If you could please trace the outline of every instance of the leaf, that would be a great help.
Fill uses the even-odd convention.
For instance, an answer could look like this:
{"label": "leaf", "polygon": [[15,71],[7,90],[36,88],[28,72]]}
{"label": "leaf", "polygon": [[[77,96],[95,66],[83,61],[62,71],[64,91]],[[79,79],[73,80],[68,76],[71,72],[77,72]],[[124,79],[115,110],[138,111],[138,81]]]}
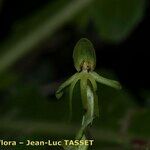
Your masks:
{"label": "leaf", "polygon": [[141,20],[143,16],[143,13],[145,9],[145,0],[98,0],[100,1],[96,1],[93,11],[95,25],[102,39],[107,41],[114,42],[119,42],[125,39],[131,32]]}
{"label": "leaf", "polygon": [[150,138],[150,110],[148,109],[140,108],[142,109],[137,109],[133,116],[131,121],[131,125],[129,129],[130,133],[135,134],[133,135],[137,135],[137,138],[141,137],[145,137],[146,139]]}
{"label": "leaf", "polygon": [[11,72],[6,72],[2,74],[0,74],[0,90],[3,90],[8,88],[14,85],[12,84],[16,84],[14,83],[19,79],[19,75],[15,74],[17,73]]}
{"label": "leaf", "polygon": [[[18,24],[22,24],[20,25],[24,27],[19,30],[15,31],[14,31],[10,36],[4,43],[4,44],[0,46],[0,48],[3,52],[0,57],[0,72],[4,71],[5,70],[23,56],[43,42],[43,40],[48,39],[55,32],[66,23],[74,17],[82,10],[87,6],[94,0],[80,0],[72,1],[68,3],[63,4],[63,8],[62,5],[60,8],[60,4],[65,1],[64,0],[60,0],[55,3],[54,6],[50,3],[45,6],[42,10],[36,13],[30,18],[28,18],[26,22],[18,22]],[[46,8],[46,14],[44,17],[43,13]],[[38,14],[42,13],[43,18]],[[55,12],[51,12],[51,9],[55,10],[53,11]],[[53,9],[56,8],[58,9]],[[32,21],[33,18],[33,23]],[[30,24],[25,24],[28,23]]]}
{"label": "leaf", "polygon": [[[65,107],[67,107],[66,102],[67,101],[59,101],[59,103],[56,102],[56,98],[50,99],[50,101],[48,101],[46,97],[43,96],[38,86],[30,84],[26,84],[21,83],[21,85],[15,85],[15,88],[10,92],[9,93],[5,99],[6,100],[2,103],[4,104],[0,106],[0,117],[9,119],[10,118],[8,117],[22,120],[20,119],[39,120],[57,120],[58,118],[63,120],[67,112]],[[60,110],[62,111],[57,111]]]}

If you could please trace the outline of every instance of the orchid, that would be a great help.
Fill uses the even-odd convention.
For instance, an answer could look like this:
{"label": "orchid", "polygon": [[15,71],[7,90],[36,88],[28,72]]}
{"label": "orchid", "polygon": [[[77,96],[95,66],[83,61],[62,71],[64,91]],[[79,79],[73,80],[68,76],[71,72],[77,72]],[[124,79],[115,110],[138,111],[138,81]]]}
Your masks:
{"label": "orchid", "polygon": [[[94,71],[96,64],[96,56],[95,51],[93,45],[88,39],[84,38],[81,38],[77,43],[74,49],[73,54],[74,65],[77,71],[77,73],[76,73],[68,79],[68,80],[61,84],[56,93],[56,96],[59,100],[61,98],[63,94],[63,90],[67,87],[69,87],[69,94],[70,108],[71,111],[72,107],[72,98],[75,85],[76,87],[77,82],[80,82],[80,88],[82,103],[83,107],[85,110],[85,111],[90,113],[91,117],[87,124],[91,121],[92,121],[93,117],[98,116],[99,116],[98,99],[96,92],[97,92],[97,83],[101,83],[106,85],[117,89],[121,89],[121,86],[119,82],[113,80],[107,79],[103,77]],[[89,102],[88,99],[92,96],[87,93],[92,93],[88,90],[91,90],[92,91],[93,97],[93,102]]]}

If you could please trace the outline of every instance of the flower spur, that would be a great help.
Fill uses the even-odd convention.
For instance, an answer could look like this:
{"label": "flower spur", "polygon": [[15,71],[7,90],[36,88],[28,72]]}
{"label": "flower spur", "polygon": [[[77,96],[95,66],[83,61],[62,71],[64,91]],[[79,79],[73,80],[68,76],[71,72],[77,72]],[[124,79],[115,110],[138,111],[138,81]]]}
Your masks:
{"label": "flower spur", "polygon": [[70,110],[70,114],[72,111],[72,99],[74,87],[75,87],[78,81],[80,81],[80,89],[82,102],[83,108],[86,110],[84,111],[88,111],[89,107],[90,107],[89,104],[87,96],[88,96],[87,92],[88,90],[88,86],[90,86],[93,92],[94,96],[94,116],[99,116],[98,99],[96,92],[97,90],[97,83],[95,82],[101,83],[106,85],[117,89],[121,89],[121,86],[119,82],[113,80],[107,79],[101,76],[94,71],[96,64],[96,57],[94,48],[92,44],[88,39],[84,38],[81,38],[77,43],[74,49],[73,54],[74,65],[77,71],[77,72],[66,81],[60,85],[60,86],[56,92],[56,96],[58,100],[59,99],[62,97],[64,88],[69,87],[69,92]]}

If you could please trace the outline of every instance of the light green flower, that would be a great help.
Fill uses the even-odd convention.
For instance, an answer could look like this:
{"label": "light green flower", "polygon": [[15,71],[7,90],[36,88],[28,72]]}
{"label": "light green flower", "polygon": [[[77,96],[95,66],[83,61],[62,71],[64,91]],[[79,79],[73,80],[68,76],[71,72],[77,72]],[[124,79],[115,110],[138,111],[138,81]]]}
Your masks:
{"label": "light green flower", "polygon": [[87,111],[92,108],[89,104],[87,96],[88,96],[87,91],[88,91],[88,87],[91,87],[94,97],[94,104],[91,103],[91,105],[94,105],[94,116],[99,116],[98,102],[98,98],[96,93],[97,89],[97,82],[98,82],[117,89],[121,89],[121,86],[119,82],[113,80],[107,79],[101,76],[94,71],[96,64],[96,58],[95,51],[93,45],[88,39],[84,38],[81,38],[77,43],[74,49],[73,56],[74,61],[74,65],[77,71],[77,72],[61,85],[60,86],[57,91],[56,94],[56,96],[58,99],[62,97],[64,88],[69,87],[69,96],[70,106],[70,110],[72,110],[72,99],[74,87],[76,86],[77,82],[80,82],[80,89],[83,108]]}

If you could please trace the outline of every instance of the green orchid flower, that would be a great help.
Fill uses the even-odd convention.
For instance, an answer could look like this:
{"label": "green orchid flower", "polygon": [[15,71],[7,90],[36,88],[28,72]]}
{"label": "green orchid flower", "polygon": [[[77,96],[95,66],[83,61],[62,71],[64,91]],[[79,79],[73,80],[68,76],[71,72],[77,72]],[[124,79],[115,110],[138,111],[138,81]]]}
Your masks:
{"label": "green orchid flower", "polygon": [[[84,38],[81,38],[77,43],[74,49],[73,54],[74,65],[77,71],[77,73],[76,73],[68,79],[68,80],[61,84],[56,93],[57,100],[61,98],[63,94],[63,90],[67,87],[69,87],[69,93],[70,109],[72,113],[72,99],[74,87],[76,86],[77,82],[80,82],[80,88],[81,96],[83,107],[87,112],[89,109],[93,109],[94,113],[94,116],[99,116],[98,99],[96,92],[97,90],[97,82],[98,82],[117,89],[121,89],[121,86],[119,82],[113,80],[107,79],[96,73],[94,70],[96,66],[96,58],[95,51],[93,45],[88,39]],[[94,99],[94,104],[90,104],[87,97],[88,97],[88,94],[87,93],[89,86],[91,90],[92,88]]]}

